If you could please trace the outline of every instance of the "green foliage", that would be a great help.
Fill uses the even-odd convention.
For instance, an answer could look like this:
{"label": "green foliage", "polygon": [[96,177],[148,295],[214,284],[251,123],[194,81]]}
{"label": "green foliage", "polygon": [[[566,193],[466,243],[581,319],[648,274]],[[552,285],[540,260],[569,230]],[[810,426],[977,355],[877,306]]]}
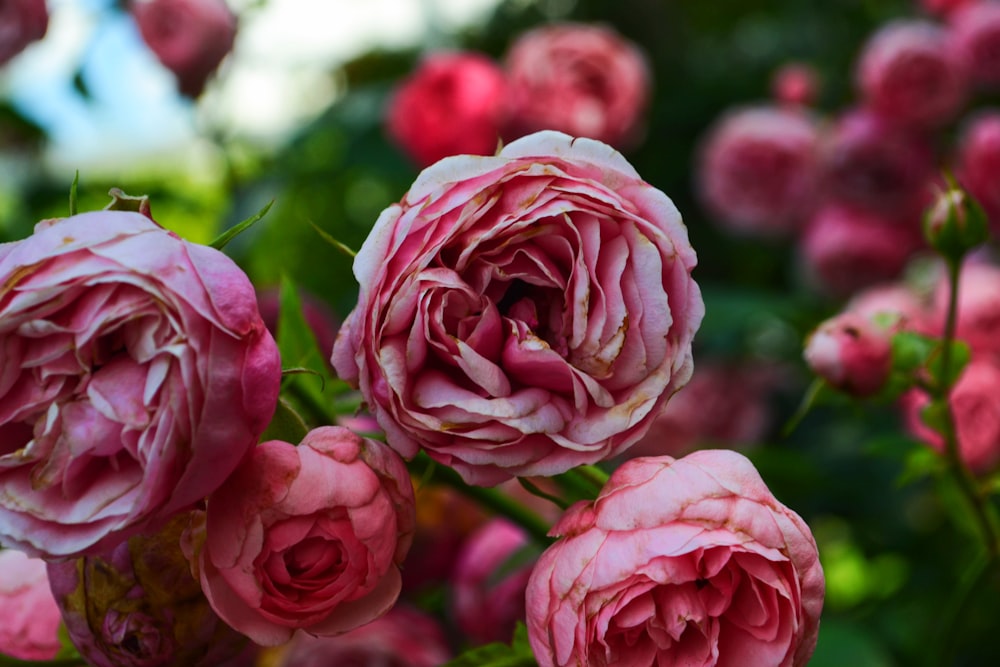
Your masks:
{"label": "green foliage", "polygon": [[511,644],[494,643],[471,649],[441,667],[535,667],[537,664],[528,642],[526,627],[520,622],[517,627]]}

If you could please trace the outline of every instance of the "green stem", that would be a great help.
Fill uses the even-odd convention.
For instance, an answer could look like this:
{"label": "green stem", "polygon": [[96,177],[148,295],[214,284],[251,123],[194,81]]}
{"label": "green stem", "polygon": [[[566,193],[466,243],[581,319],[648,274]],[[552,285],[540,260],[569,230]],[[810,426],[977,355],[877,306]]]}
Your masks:
{"label": "green stem", "polygon": [[983,555],[977,559],[975,563],[965,571],[947,607],[942,615],[940,648],[938,653],[929,655],[932,661],[928,664],[935,667],[941,665],[952,664],[951,655],[954,649],[955,641],[959,634],[959,626],[964,615],[976,592],[980,590],[997,563],[993,558]]}

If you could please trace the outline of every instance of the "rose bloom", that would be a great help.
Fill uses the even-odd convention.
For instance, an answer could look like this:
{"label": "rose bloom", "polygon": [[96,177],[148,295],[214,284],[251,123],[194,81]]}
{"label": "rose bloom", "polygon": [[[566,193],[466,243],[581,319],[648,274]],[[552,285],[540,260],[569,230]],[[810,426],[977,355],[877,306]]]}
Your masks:
{"label": "rose bloom", "polygon": [[991,227],[994,233],[1000,232],[1000,111],[993,110],[978,114],[965,125],[958,142],[958,177],[962,184],[983,207],[990,219]]}
{"label": "rose bloom", "polygon": [[130,6],[142,38],[163,65],[176,76],[179,92],[194,99],[200,95],[208,79],[217,69],[225,57],[233,48],[237,24],[236,18],[224,0],[133,0]]}
{"label": "rose bloom", "polygon": [[256,443],[275,410],[281,371],[277,347],[258,314],[254,290],[246,275],[222,252],[185,241],[137,212],[101,211],[38,223],[32,237],[0,248],[0,448],[0,540],[34,554],[54,557],[96,553],[185,508],[217,488]]}
{"label": "rose bloom", "polygon": [[47,567],[52,592],[61,611],[70,639],[89,665],[96,667],[217,667],[242,651],[247,643],[245,638],[222,622],[210,607],[191,571],[181,547],[181,537],[199,512],[177,514],[159,532],[134,536],[105,553],[73,560],[51,561]]}
{"label": "rose bloom", "polygon": [[701,149],[697,170],[698,189],[703,200],[720,225],[733,232],[765,236],[783,235],[800,228],[814,201],[819,171],[819,134],[812,116],[795,109],[765,106],[731,110],[715,122],[709,130]]}
{"label": "rose bloom", "polygon": [[964,59],[955,49],[948,31],[929,21],[910,19],[890,22],[872,35],[861,51],[857,72],[857,79],[862,98],[873,108],[893,122],[918,127],[936,126],[952,120],[963,106],[968,92],[968,78]]}
{"label": "rose bloom", "polygon": [[339,376],[359,387],[392,447],[408,458],[422,448],[434,459],[455,469],[469,483],[489,486],[514,476],[550,475],[616,455],[639,439],[667,399],[687,382],[692,370],[691,344],[704,312],[700,291],[690,274],[696,260],[678,211],[664,194],[643,181],[622,156],[605,144],[545,131],[509,144],[495,157],[461,156],[445,160],[422,172],[401,203],[385,209],[355,260],[354,273],[361,287],[358,304],[341,329],[331,357]]}
{"label": "rose bloom", "polygon": [[47,31],[49,17],[45,0],[4,0],[0,5],[0,67],[22,51],[31,43],[44,37]]}
{"label": "rose bloom", "polygon": [[[974,474],[985,474],[994,469],[1000,461],[1000,367],[992,360],[974,357],[965,368],[950,393],[949,401],[955,425],[959,455]],[[942,436],[923,422],[921,412],[929,402],[929,397],[923,391],[915,389],[903,395],[901,405],[907,427],[912,435],[943,454],[945,445]]]}
{"label": "rose bloom", "polygon": [[387,129],[393,140],[422,168],[447,156],[461,154],[492,155],[498,145],[504,113],[505,77],[498,65],[484,55],[470,52],[443,52],[430,55],[399,86],[390,100],[387,112]]}
{"label": "rose bloom", "polygon": [[289,640],[298,629],[320,637],[340,634],[378,618],[394,605],[401,588],[400,566],[409,548],[415,522],[413,489],[404,462],[383,443],[363,438],[342,427],[327,426],[311,430],[298,446],[275,440],[260,444],[246,462],[208,500],[204,543],[193,548],[202,587],[215,610],[227,623],[262,646],[275,646]]}
{"label": "rose bloom", "polygon": [[950,16],[951,34],[960,55],[965,61],[973,82],[982,89],[997,90],[1000,86],[1000,3],[993,1],[980,1],[965,5]]}
{"label": "rose bloom", "polygon": [[885,385],[891,370],[891,328],[881,326],[871,319],[852,311],[847,310],[821,323],[807,338],[803,355],[808,366],[818,375],[835,387],[854,396],[869,396],[877,392]]}
{"label": "rose bloom", "polygon": [[574,136],[593,138],[620,148],[631,148],[641,139],[643,119],[650,95],[651,76],[645,57],[636,46],[608,27],[563,22],[534,29],[519,36],[506,55],[505,64],[508,80],[507,92],[509,119],[505,137],[512,139],[543,129],[558,130]]}
{"label": "rose bloom", "polygon": [[914,290],[902,283],[882,283],[864,289],[856,293],[845,306],[845,311],[855,313],[869,320],[882,322],[897,331],[907,330],[921,332],[929,332],[928,320],[929,314],[927,306]]}
{"label": "rose bloom", "polygon": [[702,450],[677,460],[664,456],[632,459],[616,470],[595,501],[573,504],[550,533],[561,538],[543,553],[529,580],[526,599],[528,636],[539,666],[667,665],[745,667],[797,667],[806,665],[815,647],[824,593],[824,580],[815,543],[805,521],[774,498],[748,459],[730,450]]}
{"label": "rose bloom", "polygon": [[9,549],[0,550],[0,618],[4,619],[0,627],[0,654],[24,660],[53,660],[61,648],[58,634],[61,618],[59,609],[51,592],[45,562],[40,559],[30,557],[20,551]]}

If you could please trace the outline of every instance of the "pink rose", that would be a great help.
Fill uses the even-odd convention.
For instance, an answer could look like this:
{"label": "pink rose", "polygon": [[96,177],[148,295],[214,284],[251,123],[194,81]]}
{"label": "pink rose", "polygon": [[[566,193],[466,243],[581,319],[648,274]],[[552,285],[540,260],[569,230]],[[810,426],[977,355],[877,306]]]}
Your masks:
{"label": "pink rose", "polygon": [[176,76],[180,93],[195,99],[201,94],[207,81],[233,47],[237,25],[236,18],[224,0],[132,0],[131,9],[143,39],[162,64]]}
{"label": "pink rose", "polygon": [[805,361],[814,372],[835,387],[854,396],[868,396],[877,392],[885,385],[891,370],[891,329],[855,312],[848,310],[821,323],[807,338],[804,351]]}
{"label": "pink rose", "polygon": [[437,667],[450,660],[451,654],[441,627],[432,617],[408,607],[398,605],[381,618],[336,637],[313,637],[302,634],[296,635],[283,650],[273,667],[415,667]]}
{"label": "pink rose", "polygon": [[[960,274],[957,310],[956,336],[967,342],[977,355],[988,356],[1000,363],[1000,267],[983,262],[965,262]],[[941,279],[935,290],[930,318],[936,334],[941,335],[944,330],[950,291],[950,287],[946,279]]]}
{"label": "pink rose", "polygon": [[508,50],[505,63],[508,79],[509,122],[505,136],[513,139],[543,129],[557,130],[575,136],[592,138],[620,148],[632,147],[641,139],[643,118],[650,94],[651,76],[644,56],[636,46],[608,27],[569,23],[563,23],[537,28],[521,35]]}
{"label": "pink rose", "polygon": [[[955,424],[959,454],[973,473],[984,474],[994,469],[1000,461],[1000,368],[993,361],[974,358],[966,367],[952,389],[949,401]],[[909,432],[941,453],[945,450],[942,436],[924,423],[921,417],[922,410],[929,402],[928,394],[916,389],[904,394],[901,404]]]}
{"label": "pink rose", "polygon": [[954,47],[949,32],[938,25],[925,20],[909,19],[891,22],[872,35],[862,50],[857,72],[858,85],[864,100],[876,110],[894,122],[917,127],[936,126],[952,120],[962,107],[967,96],[968,78],[964,60]]}
{"label": "pink rose", "polygon": [[[452,609],[459,628],[471,644],[498,642],[509,643],[513,636],[516,623],[525,619],[524,593],[534,560],[529,550],[526,558],[523,549],[530,543],[527,534],[519,527],[503,519],[493,519],[474,533],[463,546],[456,562],[451,582]],[[507,564],[511,559],[516,559],[517,566]]]}
{"label": "pink rose", "polygon": [[731,110],[710,128],[701,150],[697,175],[698,187],[702,198],[721,226],[735,232],[768,236],[784,235],[799,228],[813,205],[819,172],[819,136],[815,122],[810,116],[796,109],[765,106]]}
{"label": "pink rose", "polygon": [[882,283],[857,292],[846,305],[845,310],[855,313],[872,321],[878,320],[890,325],[895,330],[900,331],[905,330],[925,333],[929,331],[927,306],[914,290],[902,283]]}
{"label": "pink rose", "polygon": [[0,67],[22,51],[31,43],[44,37],[47,30],[49,18],[45,0],[4,0],[0,5]]}
{"label": "pink rose", "polygon": [[384,444],[360,437],[345,428],[329,426],[311,430],[298,446],[276,440],[262,443],[221,488],[208,498],[205,543],[194,549],[203,590],[221,619],[259,644],[272,647],[288,641],[299,628],[312,635],[327,636],[340,634],[376,619],[392,607],[401,589],[400,566],[410,545],[415,522],[412,484],[403,461]]}
{"label": "pink rose", "polygon": [[806,522],[774,498],[750,462],[740,454],[726,450],[703,450],[679,459],[656,457],[632,459],[616,470],[596,500],[572,505],[550,533],[562,538],[543,553],[529,580],[526,599],[528,636],[539,666],[667,665],[745,667],[798,667],[807,664],[815,646],[824,594],[824,580],[815,543]]}
{"label": "pink rose", "polygon": [[186,242],[139,213],[103,210],[37,224],[34,234],[0,252],[0,429],[0,539],[30,553],[55,557],[96,553],[190,506],[218,487],[256,443],[274,412],[280,381],[280,362],[276,345],[259,317],[254,291],[245,274],[229,258],[214,249]]}
{"label": "pink rose", "polygon": [[422,168],[445,157],[460,154],[492,155],[497,148],[504,113],[505,77],[498,65],[484,55],[468,52],[442,53],[433,54],[423,61],[412,74],[399,85],[389,103],[387,114],[387,129],[394,141]]}
{"label": "pink rose", "polygon": [[957,170],[961,183],[983,207],[990,219],[991,227],[995,233],[1000,231],[1000,110],[993,109],[975,116],[964,127],[958,142],[958,161]]}
{"label": "pink rose", "polygon": [[0,654],[26,660],[53,660],[61,648],[58,633],[61,620],[60,611],[50,590],[45,562],[16,550],[6,549],[0,551],[0,620]]}
{"label": "pink rose", "polygon": [[622,156],[605,144],[544,131],[509,144],[495,157],[461,156],[439,162],[421,174],[401,203],[385,209],[355,260],[354,272],[360,284],[359,302],[340,332],[331,358],[340,377],[359,386],[392,447],[408,458],[422,448],[433,458],[456,469],[470,484],[493,485],[513,476],[550,475],[616,455],[641,438],[664,402],[687,382],[692,370],[691,343],[704,311],[700,293],[690,274],[696,260],[678,211],[664,194],[643,181]]}
{"label": "pink rose", "polygon": [[774,74],[771,81],[771,92],[774,99],[779,103],[794,106],[809,106],[815,102],[819,92],[819,76],[814,68],[804,63],[790,62],[780,67]]}
{"label": "pink rose", "polygon": [[981,88],[992,90],[1000,89],[1000,2],[992,1],[980,1],[963,6],[949,17],[952,37],[959,54],[964,60],[974,83]]}

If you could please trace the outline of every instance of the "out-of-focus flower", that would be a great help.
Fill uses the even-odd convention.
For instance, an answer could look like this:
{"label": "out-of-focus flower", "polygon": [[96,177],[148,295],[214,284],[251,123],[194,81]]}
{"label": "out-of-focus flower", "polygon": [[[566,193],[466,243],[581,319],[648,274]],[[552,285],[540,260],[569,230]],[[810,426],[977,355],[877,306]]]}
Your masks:
{"label": "out-of-focus flower", "polygon": [[237,25],[236,18],[224,0],[131,0],[131,10],[143,39],[161,63],[176,76],[180,93],[194,99],[201,94],[208,79],[218,68],[224,58],[233,48]]}
{"label": "out-of-focus flower", "polygon": [[[326,356],[332,350],[339,324],[330,307],[322,300],[305,292],[300,292],[298,296],[301,304],[302,315],[316,340],[319,350]],[[257,297],[258,307],[262,318],[269,331],[276,337],[280,315],[280,290],[274,288],[257,291]]]}
{"label": "out-of-focus flower", "polygon": [[539,130],[558,130],[574,136],[593,138],[623,149],[632,147],[641,139],[644,114],[650,95],[651,76],[645,58],[636,46],[608,27],[593,25],[567,23],[544,26],[522,34],[511,47],[504,61],[508,79],[508,125],[504,135],[511,140]]}
{"label": "out-of-focus flower", "polygon": [[240,653],[247,639],[222,622],[211,609],[181,549],[181,538],[192,520],[197,521],[198,512],[178,514],[156,534],[134,536],[106,553],[73,560],[53,561],[47,565],[52,591],[60,608],[71,640],[89,665],[96,667],[172,667],[178,665],[197,667],[215,667]]}
{"label": "out-of-focus flower", "polygon": [[333,363],[340,377],[359,386],[392,447],[409,458],[421,448],[474,484],[493,485],[513,476],[550,475],[616,455],[641,438],[666,400],[689,380],[692,367],[691,344],[705,307],[691,273],[696,260],[678,211],[666,195],[644,182],[621,155],[601,142],[544,132],[510,143],[495,157],[460,156],[439,162],[421,174],[401,203],[385,209],[355,260],[354,271],[360,285],[359,304],[348,317],[334,346]]}
{"label": "out-of-focus flower", "polygon": [[516,565],[506,567],[508,560],[520,556],[528,542],[528,536],[521,528],[503,519],[495,519],[480,527],[465,543],[457,560],[451,581],[452,609],[459,628],[474,645],[495,642],[510,643],[517,622],[525,619],[524,593],[535,558],[520,559]]}
{"label": "out-of-focus flower", "polygon": [[856,312],[847,310],[823,322],[807,338],[804,351],[805,361],[814,372],[835,387],[851,395],[863,397],[876,393],[884,386],[891,370],[891,340],[892,330]]}
{"label": "out-of-focus flower", "polygon": [[966,124],[959,139],[957,167],[959,180],[983,207],[989,217],[994,232],[1000,231],[1000,111],[993,110],[977,115]]}
{"label": "out-of-focus flower", "polygon": [[747,234],[769,236],[785,234],[800,228],[814,202],[819,171],[819,135],[814,119],[800,110],[765,106],[737,109],[726,113],[710,128],[701,150],[697,178],[701,196],[719,224],[732,231]]}
{"label": "out-of-focus flower", "polygon": [[965,63],[974,84],[984,89],[995,90],[1000,88],[1000,2],[983,0],[965,5],[950,15],[951,33],[955,46]]}
{"label": "out-of-focus flower", "polygon": [[50,660],[55,658],[60,649],[58,631],[61,620],[60,611],[50,590],[45,561],[30,557],[20,551],[9,549],[0,550],[0,619],[0,653],[24,660]]}
{"label": "out-of-focus flower", "polygon": [[46,0],[6,0],[0,4],[0,67],[22,51],[31,43],[44,37],[47,30],[49,18],[46,4]]}
{"label": "out-of-focus flower", "polygon": [[281,656],[273,663],[273,667],[410,667],[437,667],[450,660],[451,654],[441,628],[432,617],[405,606],[398,605],[381,618],[336,637],[313,637],[299,633],[286,647],[279,650]]}
{"label": "out-of-focus flower", "polygon": [[498,144],[505,111],[505,77],[498,65],[484,55],[468,52],[440,52],[427,57],[409,77],[399,85],[389,103],[387,113],[387,129],[393,140],[422,168],[448,156],[462,154],[489,155],[494,153]]}
{"label": "out-of-focus flower", "polygon": [[256,443],[275,410],[280,381],[280,360],[276,345],[261,320],[251,282],[234,262],[217,250],[184,241],[137,212],[101,211],[38,223],[32,237],[0,248],[0,475],[0,540],[32,553],[54,557],[97,553],[198,501],[219,486]]}
{"label": "out-of-focus flower", "polygon": [[815,647],[824,595],[824,580],[815,542],[805,521],[774,498],[749,460],[734,451],[702,450],[680,459],[653,457],[633,459],[618,467],[596,500],[572,505],[551,532],[562,538],[543,553],[530,578],[526,595],[528,637],[540,667],[677,664],[705,667],[724,664],[745,667],[800,667],[806,665]]}
{"label": "out-of-focus flower", "polygon": [[[960,274],[957,308],[956,337],[967,342],[974,353],[980,356],[988,356],[1000,363],[1000,267],[988,263],[971,261],[964,264]],[[931,320],[938,336],[943,332],[947,313],[950,289],[947,280],[942,279],[934,292]]]}
{"label": "out-of-focus flower", "polygon": [[967,5],[981,2],[983,0],[918,0],[918,4],[927,12],[933,16],[946,17],[957,10]]}
{"label": "out-of-focus flower", "polygon": [[819,92],[819,76],[814,68],[804,63],[791,62],[782,66],[774,73],[771,82],[771,92],[774,99],[781,104],[800,106],[809,106],[815,102]]}
{"label": "out-of-focus flower", "polygon": [[[1000,461],[1000,369],[993,360],[974,358],[965,368],[952,389],[949,399],[957,436],[959,454],[971,471],[977,474],[984,474],[995,468]],[[928,394],[915,388],[903,396],[901,403],[907,425],[911,433],[940,452],[944,451],[944,440],[940,434],[926,425],[921,417],[922,410],[929,402]]]}
{"label": "out-of-focus flower", "polygon": [[379,618],[394,605],[401,588],[400,566],[408,551],[414,528],[414,497],[409,475],[402,460],[383,443],[361,437],[344,428],[328,426],[311,430],[298,446],[276,440],[263,443],[208,500],[204,543],[192,549],[203,588],[217,614],[232,626],[262,646],[276,646],[291,639],[298,629],[319,637],[337,635]]}
{"label": "out-of-focus flower", "polygon": [[927,305],[915,291],[903,283],[884,283],[864,289],[856,293],[846,305],[845,310],[855,313],[871,321],[877,321],[890,327],[896,331],[908,331],[927,332],[929,314]]}
{"label": "out-of-focus flower", "polygon": [[968,77],[964,60],[955,49],[948,31],[933,22],[909,19],[889,23],[873,34],[863,48],[857,70],[857,80],[864,101],[892,122],[917,127],[936,126],[952,120],[964,104],[968,90]]}

